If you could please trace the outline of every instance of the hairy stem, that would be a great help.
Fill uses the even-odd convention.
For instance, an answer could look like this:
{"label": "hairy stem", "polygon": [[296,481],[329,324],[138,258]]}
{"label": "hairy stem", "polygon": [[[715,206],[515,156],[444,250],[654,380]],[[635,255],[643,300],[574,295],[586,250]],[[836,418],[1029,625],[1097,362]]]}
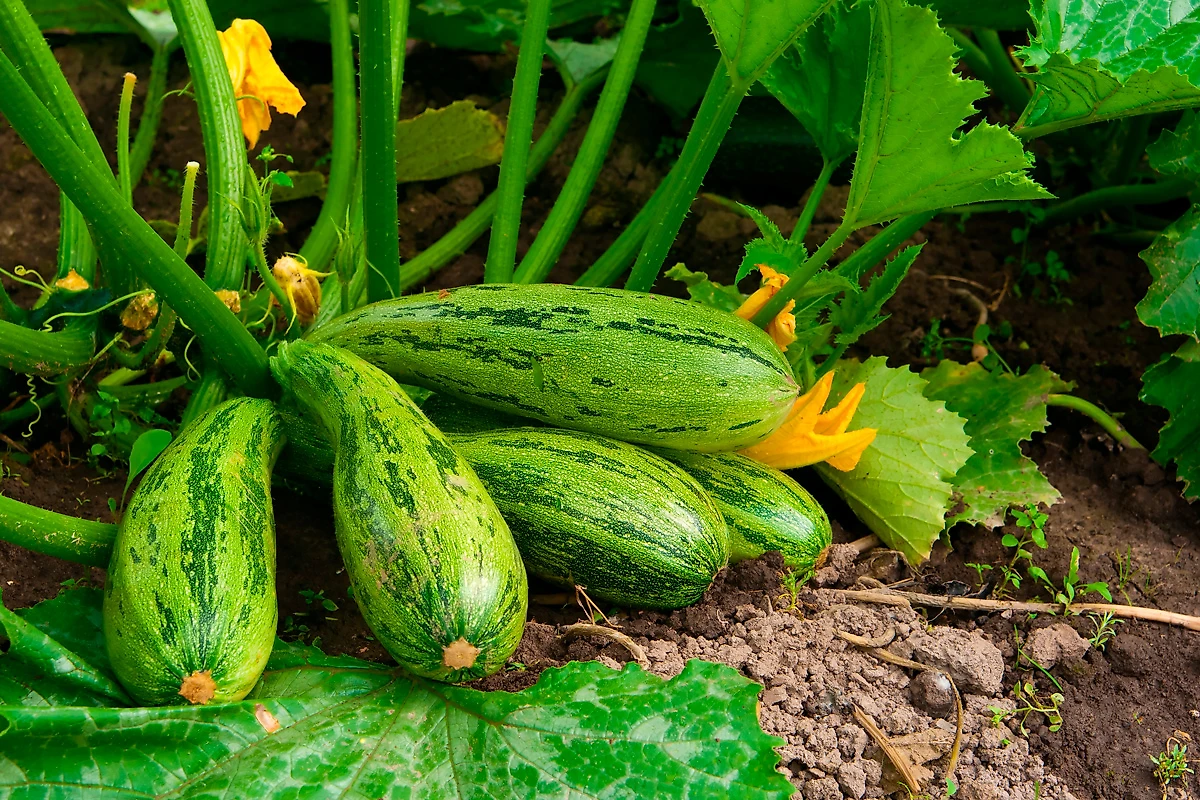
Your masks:
{"label": "hairy stem", "polygon": [[131,175],[130,154],[130,121],[133,92],[137,80],[135,74],[127,72],[124,76],[118,114],[117,143],[117,172],[121,193],[127,203],[132,203],[132,192],[133,184]]}
{"label": "hairy stem", "polygon": [[821,171],[814,183],[803,209],[789,238],[792,243],[802,243],[814,218],[821,199],[827,187],[831,177],[838,164],[824,160]]}
{"label": "hairy stem", "polygon": [[796,298],[807,283],[845,241],[852,231],[852,227],[843,223],[821,246],[818,250],[803,263],[790,277],[787,283],[755,316],[752,321],[756,325],[764,327],[781,312],[788,302]]}
{"label": "hairy stem", "polygon": [[362,205],[365,230],[365,249],[368,268],[368,300],[373,302],[395,296],[398,292],[400,268],[398,242],[398,200],[395,145],[397,112],[394,102],[392,72],[392,37],[390,0],[362,0],[359,7],[360,37],[362,164]]}
{"label": "hairy stem", "polygon": [[354,57],[349,22],[348,0],[330,0],[330,24],[333,76],[333,118],[332,149],[329,177],[325,198],[319,216],[299,253],[311,268],[320,272],[328,264],[337,246],[339,230],[347,226],[347,213],[355,179],[358,140],[357,93],[354,71]]}
{"label": "hairy stem", "polygon": [[510,282],[513,278],[530,147],[551,4],[551,0],[528,0],[506,129],[499,181],[496,193],[498,200],[484,273],[484,283]]}
{"label": "hairy stem", "polygon": [[1075,396],[1063,394],[1049,394],[1046,399],[1047,405],[1072,409],[1085,415],[1097,424],[1120,444],[1128,448],[1141,450],[1145,449],[1117,420],[1099,407],[1088,401]]}
{"label": "hairy stem", "polygon": [[169,69],[170,57],[175,48],[175,40],[170,44],[158,46],[154,49],[149,80],[140,118],[130,157],[130,172],[133,186],[138,186],[150,159],[160,124]]}
{"label": "hairy stem", "polygon": [[1005,105],[1013,112],[1019,114],[1023,111],[1031,98],[1030,89],[1016,71],[1011,56],[1000,40],[999,36],[995,30],[980,28],[973,32],[991,68],[992,78],[988,83]]}
{"label": "hairy stem", "polygon": [[116,525],[85,520],[34,507],[0,495],[0,540],[43,554],[90,566],[106,567],[117,532]]}
{"label": "hairy stem", "polygon": [[95,353],[95,319],[83,318],[70,322],[62,331],[48,331],[31,329],[9,322],[0,320],[0,367],[21,373],[46,377],[63,373],[87,364]]}
{"label": "hairy stem", "polygon": [[522,261],[514,277],[517,283],[537,283],[546,279],[566,244],[577,224],[603,165],[632,84],[655,9],[655,0],[633,0],[612,67],[585,137],[561,192],[537,237]]}
{"label": "hairy stem", "polygon": [[657,280],[659,273],[686,215],[749,86],[735,84],[729,76],[725,63],[722,59],[717,65],[687,137],[672,178],[659,204],[658,212],[624,288],[636,291],[649,291]]}

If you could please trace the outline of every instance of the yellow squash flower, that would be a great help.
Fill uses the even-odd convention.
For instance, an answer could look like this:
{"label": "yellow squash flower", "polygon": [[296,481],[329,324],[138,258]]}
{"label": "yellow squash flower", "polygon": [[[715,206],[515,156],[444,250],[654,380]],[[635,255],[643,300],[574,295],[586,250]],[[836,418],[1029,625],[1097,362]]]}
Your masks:
{"label": "yellow squash flower", "polygon": [[[766,265],[756,265],[760,272],[762,279],[761,287],[752,294],[734,313],[738,316],[748,320],[752,319],[787,282],[788,277]],[[765,329],[782,351],[786,351],[788,346],[796,340],[795,331],[796,323],[792,312],[795,306],[794,299],[775,317]]]}
{"label": "yellow squash flower", "polygon": [[262,25],[255,20],[235,19],[228,30],[217,32],[233,85],[243,132],[251,148],[255,147],[261,132],[269,128],[271,121],[268,105],[280,112],[296,116],[306,103],[296,88],[282,72],[271,54],[271,40]]}
{"label": "yellow squash flower", "polygon": [[867,428],[846,432],[865,390],[865,384],[858,383],[837,406],[827,412],[821,413],[833,384],[833,372],[824,375],[809,392],[797,399],[786,421],[765,440],[739,453],[778,469],[791,469],[823,462],[840,471],[851,471],[856,467],[863,453],[876,437],[877,429]]}

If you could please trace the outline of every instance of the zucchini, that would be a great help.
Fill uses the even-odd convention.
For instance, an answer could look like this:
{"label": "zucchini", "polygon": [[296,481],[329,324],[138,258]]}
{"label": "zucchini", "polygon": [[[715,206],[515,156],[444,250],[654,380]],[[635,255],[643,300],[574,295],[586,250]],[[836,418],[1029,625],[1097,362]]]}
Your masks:
{"label": "zucchini", "polygon": [[464,287],[379,302],[345,314],[312,333],[312,339],[347,348],[397,378],[486,407],[539,420],[557,427],[587,431],[625,441],[686,450],[717,451],[745,448],[765,438],[785,420],[800,390],[784,357],[768,335],[744,319],[700,304],[654,294],[575,286],[494,284]]}
{"label": "zucchini", "polygon": [[778,551],[783,555],[785,564],[795,570],[804,571],[821,566],[832,540],[831,526],[825,511],[801,485],[782,472],[735,453],[708,454],[661,450],[660,454],[680,467],[698,481],[717,504],[729,529],[731,563],[759,557],[767,552]]}
{"label": "zucchini", "polygon": [[676,608],[696,602],[729,559],[726,527],[716,506],[696,481],[664,459],[638,447],[591,434],[546,428],[517,428],[450,437],[455,449],[473,466],[506,517],[529,572],[562,585],[581,585],[591,597],[631,607]]}
{"label": "zucchini", "polygon": [[272,371],[309,418],[317,422],[334,451],[333,488],[336,537],[363,617],[393,658],[412,673],[454,683],[480,677],[499,670],[518,645],[523,631],[528,598],[525,569],[506,523],[473,471],[391,377],[353,354],[330,345],[298,342],[282,344],[271,362]]}
{"label": "zucchini", "polygon": [[145,473],[118,528],[104,593],[102,630],[116,677],[139,703],[146,705],[235,701],[247,695],[261,675],[273,645],[277,621],[274,524],[270,492],[271,470],[283,442],[282,427],[271,401],[243,398],[230,400],[204,413],[182,431]]}

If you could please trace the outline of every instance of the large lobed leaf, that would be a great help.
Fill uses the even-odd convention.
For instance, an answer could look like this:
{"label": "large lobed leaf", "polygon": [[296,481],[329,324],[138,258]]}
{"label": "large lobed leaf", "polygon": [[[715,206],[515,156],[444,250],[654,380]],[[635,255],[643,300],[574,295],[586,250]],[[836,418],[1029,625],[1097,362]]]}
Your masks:
{"label": "large lobed leaf", "polygon": [[1174,129],[1164,129],[1159,138],[1146,149],[1149,165],[1160,174],[1186,179],[1195,182],[1200,178],[1200,115],[1193,111],[1186,111]]}
{"label": "large lobed leaf", "polygon": [[1200,339],[1200,207],[1194,207],[1165,229],[1140,255],[1150,270],[1153,280],[1145,296],[1137,305],[1138,316],[1144,324],[1159,329],[1162,335],[1185,334]]}
{"label": "large lobed leaf", "polygon": [[1200,105],[1200,61],[1194,56],[1200,44],[1200,2],[1189,0],[1150,2],[1146,0],[1042,0],[1032,12],[1038,34],[1021,53],[1027,64],[1037,67],[1034,95],[1016,128],[1044,133],[1096,121]]}
{"label": "large lobed leaf", "polygon": [[[398,672],[352,658],[327,656],[312,648],[278,642],[263,679],[247,701],[211,707],[103,708],[89,688],[95,676],[66,669],[36,677],[40,687],[30,706],[6,693],[0,707],[0,796],[75,798],[84,796],[256,798],[269,797],[460,798],[600,797],[625,798],[727,797],[788,798],[793,788],[775,769],[777,739],[762,733],[755,716],[759,687],[725,666],[692,660],[678,677],[667,682],[632,665],[617,673],[595,662],[548,670],[534,687],[520,693],[484,692],[405,678]],[[89,655],[104,652],[97,621],[101,593],[79,589],[25,613],[26,620],[40,616],[42,638],[19,635],[0,659],[0,686],[8,686],[26,663],[44,658],[48,632],[62,636],[56,652],[63,657],[66,641]],[[85,705],[44,707],[48,697],[68,697],[79,694]],[[3,616],[7,629],[16,615]]]}
{"label": "large lobed leaf", "polygon": [[975,113],[974,102],[986,94],[984,84],[962,79],[954,73],[956,46],[938,24],[935,14],[927,8],[907,6],[902,0],[877,0],[874,10],[867,81],[855,168],[846,210],[846,222],[856,228],[934,209],[991,200],[1028,200],[1052,197],[1024,173],[1031,163],[1020,142],[1006,129],[983,122],[964,134],[958,132],[965,118]]}
{"label": "large lobed leaf", "polygon": [[746,90],[759,79],[772,62],[790,47],[793,41],[831,6],[834,0],[699,0],[699,4],[705,13],[731,77]]}
{"label": "large lobed leaf", "polygon": [[679,119],[687,117],[701,100],[714,69],[720,60],[720,54],[712,45],[710,29],[703,13],[691,0],[678,0],[678,18],[661,25],[654,25],[647,35],[635,78],[637,85]]}
{"label": "large lobed leaf", "polygon": [[887,368],[885,358],[875,357],[861,363],[842,361],[837,365],[831,403],[843,396],[855,383],[864,382],[867,386],[851,427],[878,428],[878,435],[853,471],[841,472],[825,465],[817,465],[818,474],[848,503],[857,516],[890,547],[899,550],[915,564],[925,560],[945,527],[945,512],[951,500],[953,479],[972,455],[962,417],[946,409],[945,404],[925,397],[926,381],[906,368]]}
{"label": "large lobed leaf", "polygon": [[839,0],[829,11],[797,38],[793,46],[774,62],[762,77],[761,82],[798,120],[813,138],[825,161],[832,164],[841,163],[853,153],[857,145],[867,71],[867,53],[871,31],[871,9],[868,3],[853,4],[852,0]]}
{"label": "large lobed leaf", "polygon": [[1168,356],[1144,373],[1141,399],[1145,402],[1166,408],[1170,413],[1170,420],[1161,430],[1158,444],[1152,453],[1153,458],[1163,463],[1175,461],[1179,479],[1185,483],[1184,495],[1190,499],[1200,498],[1200,390],[1200,343],[1194,340],[1184,344],[1176,353]]}
{"label": "large lobed leaf", "polygon": [[1040,472],[1036,464],[1021,452],[1020,443],[1045,430],[1047,423],[1046,397],[1052,393],[1069,390],[1072,386],[1039,364],[1020,376],[1007,373],[990,372],[977,363],[962,365],[946,359],[936,367],[924,370],[921,375],[930,383],[924,393],[931,399],[944,401],[947,408],[967,419],[965,429],[974,452],[954,479],[954,500],[956,505],[948,519],[949,524],[963,522],[995,528],[1003,524],[1010,508],[1054,503],[1061,496]]}

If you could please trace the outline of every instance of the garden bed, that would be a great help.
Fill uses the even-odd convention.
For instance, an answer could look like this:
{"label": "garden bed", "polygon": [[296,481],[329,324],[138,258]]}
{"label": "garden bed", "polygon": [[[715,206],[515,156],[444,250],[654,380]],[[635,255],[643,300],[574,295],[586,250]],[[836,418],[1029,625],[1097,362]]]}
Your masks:
{"label": "garden bed", "polygon": [[[869,739],[852,720],[855,702],[891,736],[922,734],[932,752],[926,786],[938,786],[954,721],[913,707],[910,697],[911,670],[878,662],[833,635],[833,628],[873,638],[895,627],[897,652],[921,660],[940,651],[924,639],[966,641],[1005,664],[1001,678],[964,686],[966,710],[959,781],[964,797],[1159,798],[1150,760],[1178,732],[1200,738],[1200,635],[1149,623],[1121,624],[1106,650],[1064,660],[1050,671],[1062,685],[1062,728],[1051,733],[1042,714],[1030,715],[1025,736],[1012,721],[995,729],[988,706],[1011,707],[1013,681],[1031,676],[1040,692],[1053,692],[1045,675],[1018,665],[1015,638],[1062,620],[1007,613],[974,616],[928,612],[932,633],[912,610],[838,605],[819,590],[802,593],[795,613],[781,609],[778,564],[765,559],[729,571],[699,606],[672,614],[639,613],[615,621],[646,650],[651,671],[670,676],[691,656],[721,661],[764,683],[760,715],[766,731],[788,739],[781,762],[807,798],[878,796],[889,784]],[[969,346],[929,336],[935,318],[943,338],[970,337],[980,312],[963,288],[987,305],[992,328],[1009,323],[1013,334],[991,342],[1014,368],[1040,363],[1078,385],[1077,394],[1120,414],[1134,436],[1151,443],[1166,414],[1136,401],[1142,371],[1175,346],[1138,323],[1133,310],[1150,280],[1134,245],[1108,242],[1081,225],[1033,231],[1024,251],[1009,234],[1021,217],[994,216],[936,219],[915,237],[927,242],[910,276],[885,308],[892,318],[859,343],[860,352],[888,355],[891,365],[929,366],[942,354],[966,360]],[[1064,497],[1048,511],[1048,547],[1034,558],[1056,580],[1065,572],[1072,545],[1080,548],[1083,581],[1107,581],[1121,603],[1121,571],[1131,574],[1123,589],[1134,604],[1200,615],[1200,522],[1169,474],[1140,452],[1121,449],[1082,417],[1051,408],[1051,432],[1034,440],[1028,451]],[[357,614],[332,536],[332,516],[326,499],[281,491],[277,499],[281,636],[319,641],[325,651],[387,661]],[[550,279],[569,283],[589,265],[649,196],[669,164],[656,157],[663,138],[678,135],[662,111],[633,97],[581,227]],[[124,475],[101,475],[78,461],[84,450],[58,415],[49,415],[34,429],[31,466],[9,465],[1,491],[17,500],[69,514],[109,520],[108,499],[121,497]],[[0,264],[52,271],[57,237],[58,192],[11,130],[0,126]],[[420,47],[409,57],[402,117],[467,96],[503,115],[512,61],[503,56],[471,56]],[[967,564],[1004,562],[1000,533],[959,527],[915,575],[888,555],[869,555],[837,576],[844,587],[865,572],[884,582],[912,579],[921,591],[977,591],[982,577]],[[118,39],[71,39],[55,51],[103,143],[113,141],[120,80],[126,70],[147,71],[135,46]],[[612,665],[631,659],[626,647],[600,639],[560,640],[560,627],[583,618],[574,605],[536,605],[514,668],[484,681],[489,688],[522,689],[545,667],[594,657]],[[279,46],[280,61],[310,104],[298,120],[278,116],[268,140],[301,170],[316,168],[329,146],[331,94],[312,45]],[[418,253],[466,215],[497,179],[495,167],[436,182],[400,186],[401,254]],[[193,105],[186,97],[170,97],[147,179],[134,196],[146,219],[173,219],[178,205],[177,169],[203,153]],[[670,258],[731,281],[755,225],[717,202],[698,200]],[[8,607],[25,607],[55,595],[66,580],[102,582],[102,573],[0,544],[0,587]],[[542,176],[530,188],[523,212],[533,233],[557,196],[587,121],[584,113]],[[767,181],[717,178],[705,189],[760,204],[787,234],[801,202]],[[288,231],[270,240],[273,253],[294,249],[320,207],[309,199],[278,207]],[[840,542],[868,533],[813,474],[796,476],[826,505]],[[474,283],[482,277],[485,239],[427,283],[431,289]],[[1042,260],[1053,249],[1072,275],[1070,282],[1018,281],[1021,260]],[[809,236],[817,244],[832,230],[838,191],[829,191]],[[1071,620],[1086,639],[1092,632],[1088,619]],[[169,82],[174,89],[186,82],[181,63]],[[338,608],[329,612],[313,601],[315,591]]]}

